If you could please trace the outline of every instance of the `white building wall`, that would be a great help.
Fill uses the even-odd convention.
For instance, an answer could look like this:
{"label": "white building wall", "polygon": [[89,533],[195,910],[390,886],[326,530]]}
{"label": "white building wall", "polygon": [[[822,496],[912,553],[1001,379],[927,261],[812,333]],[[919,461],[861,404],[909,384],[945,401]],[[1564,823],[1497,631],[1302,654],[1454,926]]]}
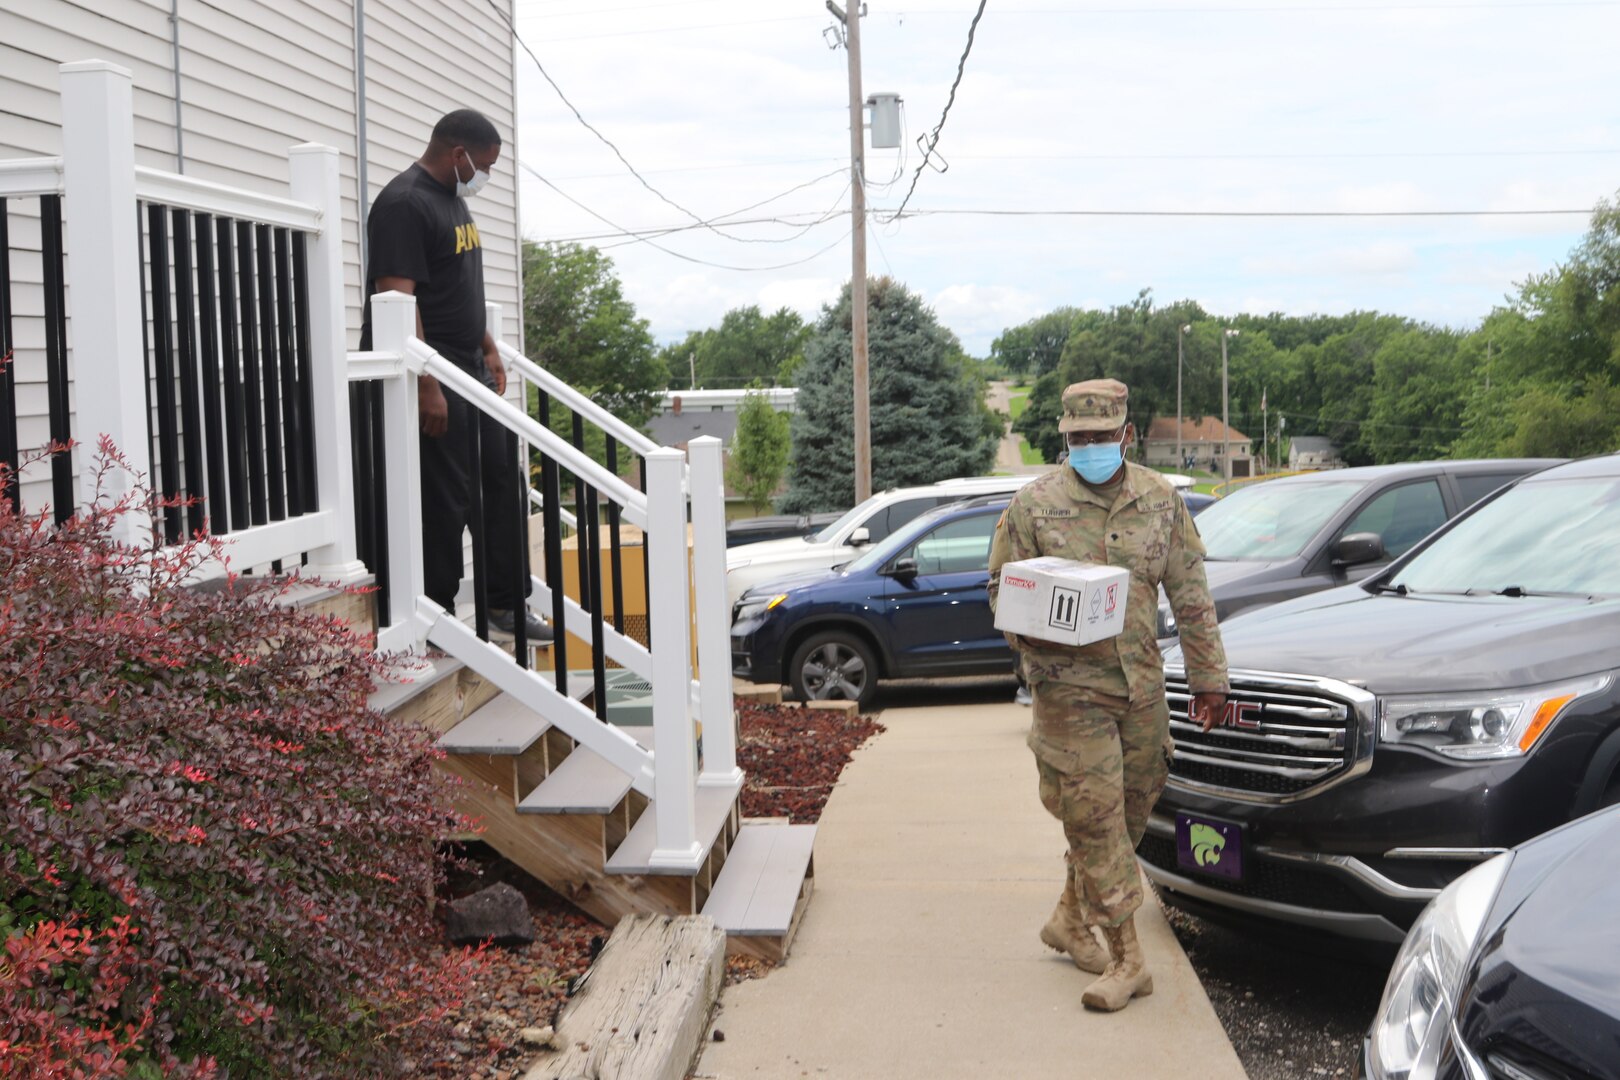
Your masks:
{"label": "white building wall", "polygon": [[[513,53],[511,34],[488,3],[459,0],[0,0],[0,159],[61,154],[59,63],[95,58],[118,63],[133,73],[137,164],[285,196],[289,179],[288,147],[317,141],[340,150],[344,197],[343,231],[351,348],[357,342],[362,300],[360,150],[355,24],[363,4],[366,43],[368,199],[419,155],[438,116],[456,107],[485,111],[508,141],[491,181],[472,203],[484,244],[487,298],[504,306],[509,332],[516,333],[520,292]],[[39,232],[33,199],[11,207],[19,441],[26,450],[48,440]],[[25,476],[24,506],[39,506],[50,497],[44,471],[36,469]],[[175,58],[171,35],[171,4],[178,10],[181,134],[175,128]],[[78,242],[67,225],[69,250]]]}

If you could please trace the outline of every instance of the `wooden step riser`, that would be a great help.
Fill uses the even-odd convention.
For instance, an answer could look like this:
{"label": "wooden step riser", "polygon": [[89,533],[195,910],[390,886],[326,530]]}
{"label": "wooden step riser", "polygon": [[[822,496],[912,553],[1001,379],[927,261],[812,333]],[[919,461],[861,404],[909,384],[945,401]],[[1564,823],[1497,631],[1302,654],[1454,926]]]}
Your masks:
{"label": "wooden step riser", "polygon": [[[601,818],[593,815],[519,815],[512,798],[513,776],[511,758],[479,758],[456,755],[439,762],[438,766],[468,782],[459,793],[458,806],[463,812],[481,819],[485,829],[479,838],[607,927],[628,914],[650,912],[672,915],[693,914],[699,909],[694,879],[683,877],[647,877],[607,875],[600,869],[605,856]],[[594,816],[594,830],[583,827]]]}
{"label": "wooden step riser", "polygon": [[802,884],[792,920],[786,935],[776,936],[728,934],[727,955],[748,957],[775,965],[784,963],[811,899],[814,882],[814,861],[813,855]]}

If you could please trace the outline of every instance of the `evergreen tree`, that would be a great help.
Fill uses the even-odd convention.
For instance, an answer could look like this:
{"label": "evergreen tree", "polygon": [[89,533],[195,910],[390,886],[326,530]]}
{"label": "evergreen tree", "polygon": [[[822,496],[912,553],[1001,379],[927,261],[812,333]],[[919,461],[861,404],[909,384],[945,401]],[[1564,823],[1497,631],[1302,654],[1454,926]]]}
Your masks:
{"label": "evergreen tree", "polygon": [[738,411],[737,426],[730,450],[727,472],[730,483],[758,514],[765,510],[781,481],[788,462],[790,447],[789,417],[773,409],[765,393],[748,393]]}
{"label": "evergreen tree", "polygon": [[[993,464],[1000,425],[998,417],[987,420],[982,381],[973,376],[956,337],[939,324],[933,312],[900,283],[886,277],[870,280],[868,300],[870,403],[874,490],[982,474]],[[840,509],[854,504],[851,318],[850,290],[846,285],[837,304],[825,307],[805,348],[798,379],[797,410],[792,421],[792,454],[789,489],[781,504],[784,511],[798,513]]]}

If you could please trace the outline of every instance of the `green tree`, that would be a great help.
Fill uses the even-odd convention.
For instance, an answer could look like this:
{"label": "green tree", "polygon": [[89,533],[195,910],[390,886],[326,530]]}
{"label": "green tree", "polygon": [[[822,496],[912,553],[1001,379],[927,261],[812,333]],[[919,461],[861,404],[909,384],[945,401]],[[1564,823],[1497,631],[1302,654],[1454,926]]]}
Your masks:
{"label": "green tree", "polygon": [[1064,348],[1077,323],[1095,314],[1072,307],[1061,307],[1053,311],[1006,330],[991,344],[991,358],[1012,374],[1018,376],[1032,375],[1037,377],[1055,369],[1061,359]]}
{"label": "green tree", "polygon": [[736,431],[731,445],[727,470],[728,480],[757,514],[766,509],[780,484],[788,462],[791,444],[789,417],[776,411],[764,393],[748,393],[738,411]]}
{"label": "green tree", "polygon": [[[933,312],[901,284],[885,276],[869,282],[870,417],[873,454],[873,486],[876,490],[983,473],[993,462],[1000,421],[984,402],[982,381],[973,375],[954,335],[939,324]],[[846,285],[838,302],[824,307],[806,347],[793,423],[789,490],[780,503],[788,513],[828,510],[851,506],[854,494],[850,291]]]}
{"label": "green tree", "polygon": [[611,260],[595,248],[572,244],[523,244],[525,352],[530,358],[591,397],[614,414],[639,428],[650,418],[668,381],[668,371],[658,356],[646,320],[637,316],[634,305],[625,299]]}
{"label": "green tree", "polygon": [[785,306],[767,317],[757,306],[748,306],[727,311],[718,327],[688,333],[682,342],[665,347],[660,353],[669,369],[672,388],[685,388],[695,381],[697,387],[730,388],[752,385],[792,385],[793,376],[802,360],[804,347],[811,330],[799,315]]}

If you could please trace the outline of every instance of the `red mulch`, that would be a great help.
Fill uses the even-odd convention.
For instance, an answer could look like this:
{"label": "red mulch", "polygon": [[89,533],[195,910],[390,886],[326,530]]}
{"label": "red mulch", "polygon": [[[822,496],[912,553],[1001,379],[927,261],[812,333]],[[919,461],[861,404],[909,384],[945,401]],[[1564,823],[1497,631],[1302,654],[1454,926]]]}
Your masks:
{"label": "red mulch", "polygon": [[[520,1039],[521,1030],[552,1025],[565,1000],[568,981],[588,968],[592,938],[605,938],[610,932],[483,843],[471,843],[457,850],[464,864],[451,872],[441,898],[446,902],[503,881],[524,892],[534,917],[538,939],[528,947],[488,949],[488,964],[454,1017],[458,1035],[438,1062],[424,1063],[421,1073],[439,1077],[516,1079],[522,1076],[536,1050]],[[740,704],[739,764],[747,774],[741,805],[743,817],[786,817],[799,824],[817,821],[837,779],[856,748],[884,728],[879,723],[853,714],[782,706]],[[740,956],[728,963],[728,983],[763,976],[770,967]]]}

